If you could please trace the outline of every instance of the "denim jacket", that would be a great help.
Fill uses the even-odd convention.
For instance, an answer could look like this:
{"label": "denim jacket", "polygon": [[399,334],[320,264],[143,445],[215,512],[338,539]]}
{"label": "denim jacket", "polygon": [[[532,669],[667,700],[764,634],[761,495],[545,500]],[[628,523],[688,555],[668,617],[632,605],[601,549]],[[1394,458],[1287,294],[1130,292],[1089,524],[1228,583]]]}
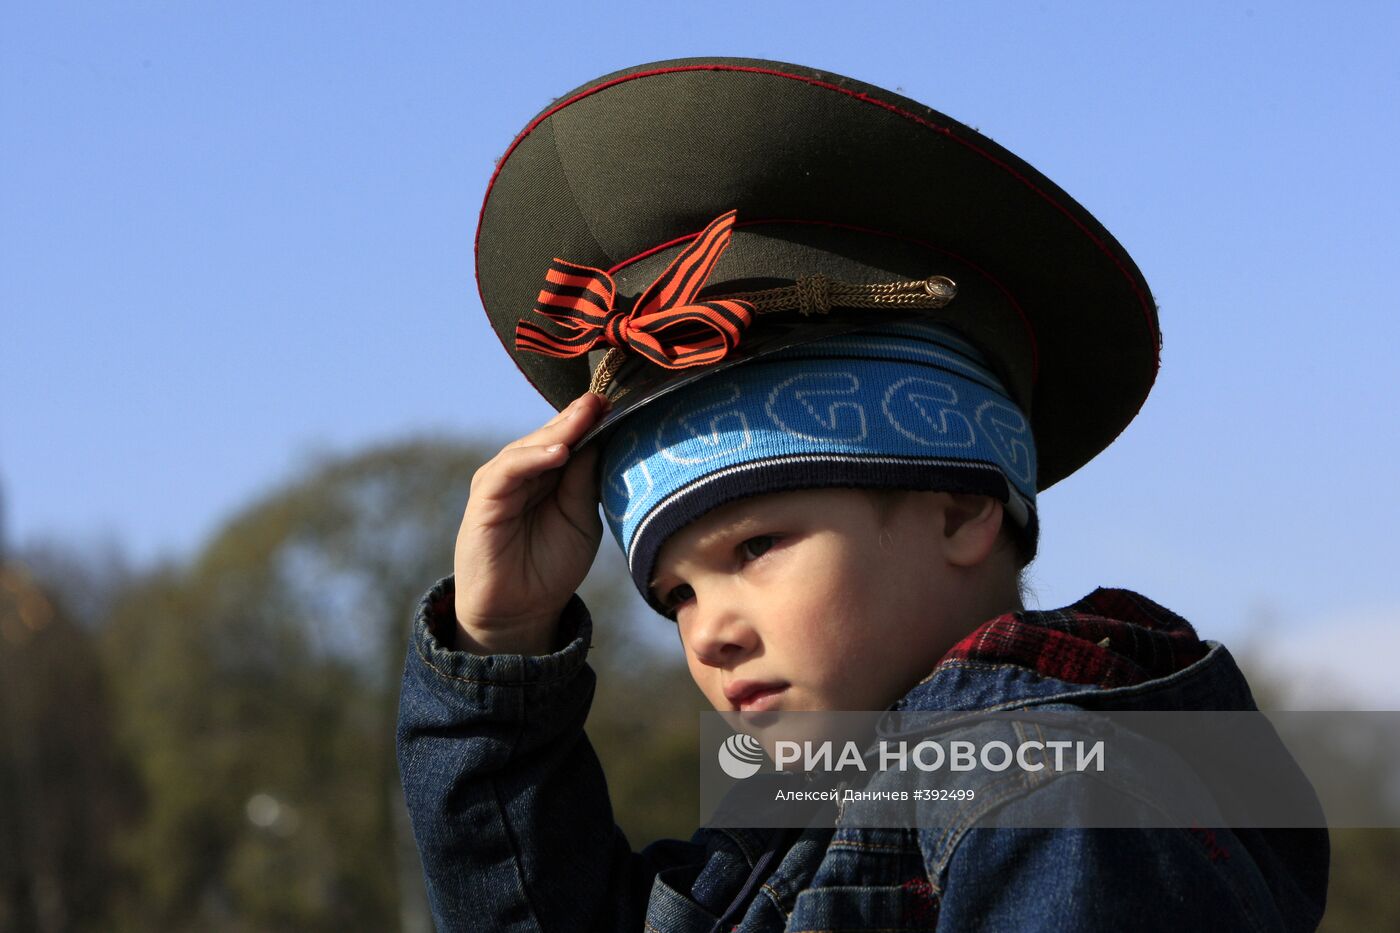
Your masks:
{"label": "denim jacket", "polygon": [[[689,841],[662,839],[634,852],[614,822],[603,773],[583,729],[596,682],[586,659],[592,620],[576,596],[561,618],[561,649],[545,656],[475,655],[451,650],[453,587],[448,577],[426,594],[416,617],[403,677],[397,739],[400,771],[438,929],[525,931],[614,930],[683,933],[844,930],[1313,930],[1323,914],[1329,846],[1325,830],[995,829],[974,826],[976,813],[949,829],[875,829],[844,826],[787,830],[699,829]],[[892,708],[926,710],[1097,706],[1123,709],[1254,709],[1247,683],[1222,644],[1199,641],[1187,623],[1141,597],[1123,590],[1099,590],[1064,611],[1014,613],[980,626]]]}

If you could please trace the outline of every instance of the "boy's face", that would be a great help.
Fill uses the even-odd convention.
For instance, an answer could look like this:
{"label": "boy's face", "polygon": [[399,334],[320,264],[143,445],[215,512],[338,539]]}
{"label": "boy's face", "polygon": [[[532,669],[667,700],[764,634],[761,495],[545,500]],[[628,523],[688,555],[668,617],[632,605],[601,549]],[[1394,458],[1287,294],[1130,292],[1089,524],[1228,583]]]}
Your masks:
{"label": "boy's face", "polygon": [[717,710],[883,710],[928,673],[936,662],[978,619],[967,619],[968,579],[943,554],[942,513],[929,506],[931,493],[907,495],[883,516],[868,493],[851,489],[816,489],[775,493],[744,499],[714,510],[672,536],[659,552],[653,593],[674,611],[691,676]]}

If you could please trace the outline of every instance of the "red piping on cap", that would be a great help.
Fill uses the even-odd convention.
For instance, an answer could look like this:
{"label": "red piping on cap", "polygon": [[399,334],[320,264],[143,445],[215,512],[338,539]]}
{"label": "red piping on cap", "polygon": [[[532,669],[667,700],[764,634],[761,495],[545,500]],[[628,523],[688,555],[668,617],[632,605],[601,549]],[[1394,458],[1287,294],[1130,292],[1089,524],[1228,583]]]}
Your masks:
{"label": "red piping on cap", "polygon": [[[479,241],[485,208],[496,180],[516,147],[545,120],[562,109],[610,87],[633,80],[661,75],[694,71],[730,71],[766,75],[799,81],[839,93],[876,106],[944,135],[1005,171],[1064,216],[1075,226],[1117,267],[1140,302],[1145,322],[1156,344],[1160,345],[1160,334],[1152,320],[1152,303],[1120,260],[1105,243],[1062,205],[1019,172],[968,140],[962,139],[949,128],[869,95],[813,78],[764,68],[723,64],[704,64],[657,69],[625,75],[587,89],[555,105],[537,117],[519,134],[498,162],[491,178],[478,218],[478,226],[474,242],[474,256],[479,257]],[[1160,365],[1159,355],[1154,350],[1154,375]],[[478,275],[478,292],[484,309],[485,304]],[[521,370],[534,387],[535,382]]]}

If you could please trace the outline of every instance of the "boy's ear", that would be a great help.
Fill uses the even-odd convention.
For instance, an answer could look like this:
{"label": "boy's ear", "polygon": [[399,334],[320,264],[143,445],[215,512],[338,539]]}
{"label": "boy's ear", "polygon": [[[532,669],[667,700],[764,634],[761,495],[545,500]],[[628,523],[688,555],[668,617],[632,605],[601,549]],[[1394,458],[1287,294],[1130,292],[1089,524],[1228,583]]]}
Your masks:
{"label": "boy's ear", "polygon": [[943,543],[946,559],[955,566],[972,567],[982,564],[996,548],[1004,516],[1003,504],[999,500],[983,495],[959,493],[943,493],[944,505]]}

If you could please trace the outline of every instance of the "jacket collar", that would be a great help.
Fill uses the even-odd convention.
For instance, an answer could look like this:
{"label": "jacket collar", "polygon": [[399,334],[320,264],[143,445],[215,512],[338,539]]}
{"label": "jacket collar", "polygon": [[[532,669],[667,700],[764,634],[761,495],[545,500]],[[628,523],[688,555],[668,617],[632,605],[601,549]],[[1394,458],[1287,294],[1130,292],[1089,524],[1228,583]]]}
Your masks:
{"label": "jacket collar", "polygon": [[1067,698],[1079,703],[1092,697],[1095,706],[1130,705],[1134,708],[1256,708],[1242,674],[1222,645],[1201,640],[1186,620],[1131,590],[1100,588],[1065,609],[1008,613],[984,622],[951,648],[931,673],[893,706],[894,710],[990,709],[1042,704]]}

